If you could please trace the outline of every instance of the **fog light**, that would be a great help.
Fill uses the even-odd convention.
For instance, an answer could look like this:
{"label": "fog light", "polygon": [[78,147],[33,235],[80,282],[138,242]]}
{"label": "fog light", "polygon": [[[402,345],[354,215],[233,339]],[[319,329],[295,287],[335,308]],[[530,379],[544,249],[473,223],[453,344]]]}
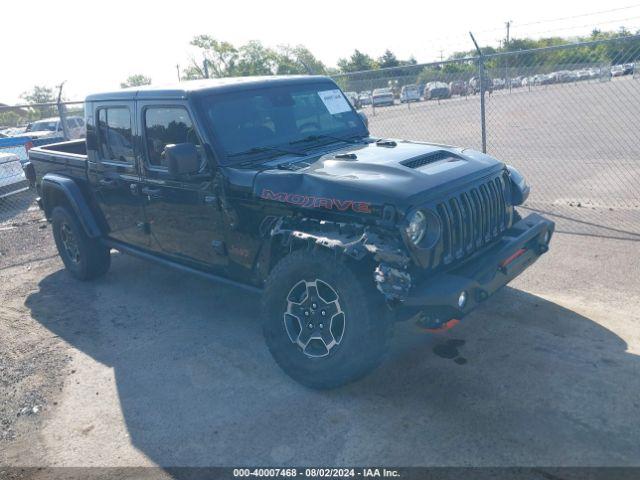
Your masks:
{"label": "fog light", "polygon": [[467,300],[467,293],[466,291],[462,291],[459,296],[458,301],[458,305],[461,309],[465,307]]}

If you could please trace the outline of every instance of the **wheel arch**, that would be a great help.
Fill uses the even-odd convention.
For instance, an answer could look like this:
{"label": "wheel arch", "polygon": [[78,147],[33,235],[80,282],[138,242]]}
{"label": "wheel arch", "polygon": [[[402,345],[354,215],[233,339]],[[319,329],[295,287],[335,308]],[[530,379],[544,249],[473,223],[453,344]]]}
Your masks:
{"label": "wheel arch", "polygon": [[86,234],[91,238],[96,238],[103,235],[103,231],[98,222],[90,205],[77,182],[70,178],[61,175],[48,173],[43,177],[41,185],[41,194],[43,210],[47,219],[50,219],[53,209],[58,206],[63,206],[68,208],[76,215]]}

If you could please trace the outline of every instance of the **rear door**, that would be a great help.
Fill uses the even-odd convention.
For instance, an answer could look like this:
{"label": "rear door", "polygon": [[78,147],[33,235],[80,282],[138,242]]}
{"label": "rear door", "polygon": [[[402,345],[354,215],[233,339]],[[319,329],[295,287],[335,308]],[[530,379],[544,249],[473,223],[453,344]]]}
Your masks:
{"label": "rear door", "polygon": [[[192,119],[185,101],[167,101],[160,104],[149,101],[144,102],[138,101],[143,150],[142,185],[141,192],[145,200],[145,213],[151,233],[151,248],[180,260],[200,263],[213,267],[226,265],[227,259],[224,241],[225,228],[213,187],[213,171],[208,161],[202,137]],[[169,176],[163,153],[167,144],[194,143],[200,152],[201,160],[200,174],[177,178]]]}
{"label": "rear door", "polygon": [[95,105],[91,119],[95,126],[96,147],[88,150],[88,166],[89,180],[109,228],[109,236],[114,239],[138,246],[147,246],[149,242],[149,233],[144,219],[143,200],[139,193],[140,176],[134,139],[135,135],[135,110],[133,101],[123,102],[108,102]]}

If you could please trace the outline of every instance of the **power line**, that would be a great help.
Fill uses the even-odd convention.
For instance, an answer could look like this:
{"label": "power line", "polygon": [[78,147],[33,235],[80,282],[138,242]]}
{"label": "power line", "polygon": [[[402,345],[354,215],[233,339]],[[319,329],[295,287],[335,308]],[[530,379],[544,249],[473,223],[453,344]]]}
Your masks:
{"label": "power line", "polygon": [[[533,25],[556,22],[560,21],[586,17],[590,16],[597,15],[636,8],[640,7],[640,4],[635,4],[622,7],[594,12],[579,14],[570,16],[562,17],[551,19],[541,20],[520,24],[513,22],[517,28]],[[498,31],[503,30],[503,27],[491,28],[493,29],[481,30],[476,33],[485,33]]]}
{"label": "power line", "polygon": [[538,24],[546,23],[550,23],[560,21],[573,19],[613,12],[635,8],[640,7],[640,4],[633,5],[600,11],[596,12],[581,14],[553,19],[547,20],[543,20],[522,24],[518,26],[521,27]]}
{"label": "power line", "polygon": [[635,17],[628,17],[626,18],[608,21],[590,23],[588,24],[577,26],[558,28],[541,31],[533,32],[528,32],[524,35],[531,36],[554,32],[561,32],[569,30],[573,30],[583,28],[595,28],[601,25],[613,24],[614,23],[628,22],[634,20],[640,19],[640,15]]}

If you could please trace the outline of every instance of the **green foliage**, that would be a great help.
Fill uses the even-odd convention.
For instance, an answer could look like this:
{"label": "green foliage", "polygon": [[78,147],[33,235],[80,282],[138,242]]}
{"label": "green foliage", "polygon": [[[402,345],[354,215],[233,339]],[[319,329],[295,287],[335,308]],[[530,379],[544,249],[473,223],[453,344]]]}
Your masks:
{"label": "green foliage", "polygon": [[380,68],[389,68],[399,66],[400,64],[394,53],[387,49],[381,57],[380,56],[377,62]]}
{"label": "green foliage", "polygon": [[337,64],[341,72],[353,72],[369,70],[378,69],[379,65],[367,54],[363,53],[356,49],[352,55],[347,59],[342,58],[338,60]]}
{"label": "green foliage", "polygon": [[[21,97],[26,103],[31,104],[53,103],[57,101],[57,96],[53,88],[49,87],[36,85],[29,91],[23,93]],[[55,106],[49,106],[45,107],[41,107],[29,109],[28,119],[31,121],[51,116],[55,116],[57,114],[57,110]]]}
{"label": "green foliage", "polygon": [[0,127],[14,127],[18,125],[23,121],[23,117],[22,117],[17,113],[13,111],[4,111],[0,113]]}
{"label": "green foliage", "polygon": [[141,74],[136,74],[128,76],[125,81],[120,84],[120,87],[123,88],[133,87],[137,86],[150,85],[152,82],[151,78],[145,76]]}
{"label": "green foliage", "polygon": [[21,98],[30,104],[47,103],[55,102],[57,98],[53,88],[44,86],[34,86],[31,91],[24,92],[21,96]]}
{"label": "green foliage", "polygon": [[305,64],[314,74],[325,74],[327,70],[323,63],[316,58],[307,48],[301,45],[296,46],[282,45],[275,48],[266,47],[260,41],[251,41],[239,47],[235,46],[228,42],[219,41],[208,35],[201,35],[194,38],[191,43],[200,50],[202,61],[192,59],[190,65],[184,70],[183,75],[185,79],[190,79],[218,77],[287,74],[308,74]]}

